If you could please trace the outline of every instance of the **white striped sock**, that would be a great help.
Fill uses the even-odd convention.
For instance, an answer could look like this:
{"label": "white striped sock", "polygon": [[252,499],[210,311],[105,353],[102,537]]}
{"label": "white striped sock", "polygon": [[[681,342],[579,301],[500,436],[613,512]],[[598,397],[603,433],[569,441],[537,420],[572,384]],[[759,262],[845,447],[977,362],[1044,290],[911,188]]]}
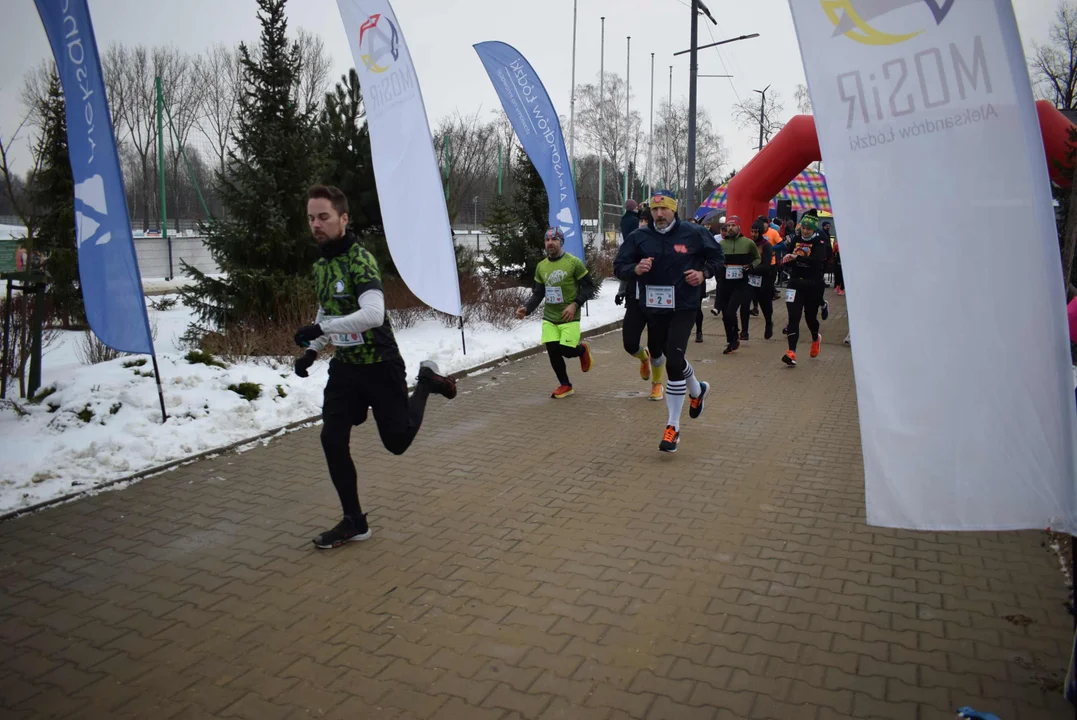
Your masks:
{"label": "white striped sock", "polygon": [[702,393],[702,389],[698,380],[694,375],[694,371],[690,363],[688,363],[685,372],[685,380],[687,384],[687,388],[690,396],[694,398],[698,397]]}
{"label": "white striped sock", "polygon": [[668,425],[673,425],[679,432],[679,419],[682,412],[685,399],[686,387],[686,381],[667,381],[665,398],[669,415]]}

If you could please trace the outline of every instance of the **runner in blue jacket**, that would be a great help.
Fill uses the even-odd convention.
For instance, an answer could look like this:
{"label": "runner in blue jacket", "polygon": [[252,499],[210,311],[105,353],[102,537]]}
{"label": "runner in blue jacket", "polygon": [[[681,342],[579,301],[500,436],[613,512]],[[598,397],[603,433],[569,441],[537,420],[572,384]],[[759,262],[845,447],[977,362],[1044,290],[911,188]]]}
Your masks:
{"label": "runner in blue jacket", "polygon": [[657,190],[649,201],[654,225],[634,231],[622,244],[614,264],[615,275],[622,280],[635,278],[639,285],[640,303],[647,320],[649,339],[653,337],[664,351],[667,378],[666,399],[669,417],[659,449],[664,452],[675,453],[679,442],[679,425],[686,392],[690,395],[690,417],[697,419],[702,412],[709,385],[696,379],[691,365],[686,360],[686,350],[705,287],[705,280],[719,275],[724,267],[722,251],[713,237],[676,217],[677,201],[669,190]]}

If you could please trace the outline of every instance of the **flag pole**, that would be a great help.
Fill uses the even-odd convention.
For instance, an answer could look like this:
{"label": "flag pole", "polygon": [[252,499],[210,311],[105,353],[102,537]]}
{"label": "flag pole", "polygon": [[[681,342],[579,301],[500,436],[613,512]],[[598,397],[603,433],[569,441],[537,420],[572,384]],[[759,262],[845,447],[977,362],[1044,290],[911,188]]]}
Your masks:
{"label": "flag pole", "polygon": [[626,165],[625,169],[624,190],[624,198],[626,203],[629,198],[630,188],[630,164],[628,156],[628,149],[630,145],[629,136],[631,129],[630,96],[631,97],[630,73],[631,63],[631,36],[627,36],[626,84],[626,119],[625,158]]}
{"label": "flag pole", "polygon": [[573,7],[573,30],[572,59],[570,101],[569,138],[569,154],[574,184],[576,179],[575,174],[574,133],[575,95],[576,59],[577,35],[577,8],[578,0],[574,0]]}
{"label": "flag pole", "polygon": [[168,420],[163,394],[163,386],[159,369],[158,362],[155,350],[151,355],[152,364],[154,372],[157,388],[162,415],[162,425]]}
{"label": "flag pole", "polygon": [[650,196],[653,185],[653,144],[654,140],[653,135],[654,126],[653,122],[654,116],[654,63],[655,53],[651,53],[651,73],[650,96],[650,124],[647,169],[648,191],[647,195]]}
{"label": "flag pole", "polygon": [[[604,227],[604,150],[602,146],[602,138],[599,137],[599,182],[598,205],[598,228],[601,248],[605,242]],[[604,29],[605,17],[601,16],[600,68],[600,81],[599,120],[600,134],[604,133],[606,129],[604,121]]]}

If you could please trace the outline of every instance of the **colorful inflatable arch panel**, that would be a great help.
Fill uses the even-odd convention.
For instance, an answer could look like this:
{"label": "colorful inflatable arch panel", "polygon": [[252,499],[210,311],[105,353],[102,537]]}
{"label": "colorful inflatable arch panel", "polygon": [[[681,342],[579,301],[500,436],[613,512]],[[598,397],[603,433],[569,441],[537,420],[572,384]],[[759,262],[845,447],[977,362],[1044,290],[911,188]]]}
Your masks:
{"label": "colorful inflatable arch panel", "polygon": [[[770,202],[790,182],[811,163],[822,160],[813,115],[799,115],[792,118],[786,125],[728,184],[726,208],[728,215],[737,215],[749,223],[758,215],[767,215]],[[1070,133],[1077,129],[1063,114],[1047,101],[1038,101],[1036,104],[1051,181],[1062,187],[1069,187],[1074,169],[1070,157]]]}

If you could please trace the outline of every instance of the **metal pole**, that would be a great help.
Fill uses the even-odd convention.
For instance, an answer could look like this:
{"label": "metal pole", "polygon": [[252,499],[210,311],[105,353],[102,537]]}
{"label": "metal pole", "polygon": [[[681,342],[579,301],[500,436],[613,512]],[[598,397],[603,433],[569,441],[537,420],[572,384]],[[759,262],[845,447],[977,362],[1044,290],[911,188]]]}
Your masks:
{"label": "metal pole", "polygon": [[698,41],[697,37],[699,0],[691,0],[691,39],[689,97],[688,120],[688,150],[686,178],[687,190],[687,203],[684,217],[692,217],[689,213],[694,214],[696,207],[695,169],[696,143],[697,80],[698,64]]}
{"label": "metal pole", "polygon": [[160,201],[161,227],[162,236],[166,242],[168,253],[168,279],[170,280],[174,277],[172,244],[168,234],[166,205],[166,187],[164,157],[163,119],[163,92],[161,79],[158,75],[155,79],[156,93],[156,106],[158,141],[158,166]]}
{"label": "metal pole", "polygon": [[[599,247],[603,247],[605,242],[604,227],[604,151],[602,145],[602,137],[599,137],[599,183],[598,206],[598,228],[600,240]],[[600,134],[604,134],[606,129],[604,122],[604,27],[605,17],[601,16],[600,70],[600,89],[599,112],[599,122]]]}
{"label": "metal pole", "polygon": [[7,280],[6,296],[6,300],[4,308],[3,333],[2,366],[0,364],[0,398],[6,398],[6,391],[9,363],[10,322],[12,309],[12,292],[13,280]]}
{"label": "metal pole", "polygon": [[459,327],[461,335],[463,354],[466,355],[466,340],[464,332],[464,323],[462,315],[459,318]]}
{"label": "metal pole", "polygon": [[629,162],[629,151],[630,141],[629,137],[631,130],[630,98],[631,94],[630,77],[631,41],[631,37],[627,36],[627,43],[626,87],[626,125],[625,148],[625,161],[624,198],[627,203],[629,197],[630,187],[630,172],[631,166]]}
{"label": "metal pole", "polygon": [[446,180],[445,195],[446,203],[448,203],[450,196],[450,136],[446,132],[445,139],[445,149],[444,153],[445,161],[445,182]]}
{"label": "metal pole", "polygon": [[570,100],[569,139],[569,149],[570,161],[573,172],[573,180],[575,181],[574,127],[575,95],[576,45],[577,47],[577,8],[578,0],[574,0],[573,5],[573,28],[571,81]]}
{"label": "metal pole", "polygon": [[650,124],[648,148],[647,171],[647,195],[649,197],[653,188],[653,158],[654,106],[654,62],[655,54],[651,52],[651,71],[650,94]]}
{"label": "metal pole", "polygon": [[30,284],[24,284],[24,298],[28,289],[33,291],[34,299],[34,306],[31,323],[31,350],[29,364],[27,386],[27,397],[33,398],[41,384],[42,334],[44,319],[44,292],[46,286],[44,282],[36,281]]}
{"label": "metal pole", "polygon": [[758,150],[762,150],[764,139],[765,109],[766,93],[769,88],[769,84],[763,91],[755,91],[761,94],[760,124],[759,145]]}
{"label": "metal pole", "polygon": [[152,364],[156,381],[162,415],[162,423],[166,422],[168,418],[163,397],[163,387],[159,370],[157,358],[155,352],[151,354]]}
{"label": "metal pole", "polygon": [[503,162],[502,157],[502,147],[499,140],[498,145],[497,188],[498,196],[502,196],[502,185],[503,171],[502,166]]}
{"label": "metal pole", "polygon": [[[670,162],[673,156],[673,148],[669,145],[674,142],[672,130],[672,96],[673,74],[673,65],[669,66],[670,71],[669,84],[668,109],[669,114],[667,121],[669,125],[670,132],[667,132],[667,148],[666,153],[667,163]],[[669,183],[672,178],[668,177],[663,179],[666,185],[669,190]]]}

